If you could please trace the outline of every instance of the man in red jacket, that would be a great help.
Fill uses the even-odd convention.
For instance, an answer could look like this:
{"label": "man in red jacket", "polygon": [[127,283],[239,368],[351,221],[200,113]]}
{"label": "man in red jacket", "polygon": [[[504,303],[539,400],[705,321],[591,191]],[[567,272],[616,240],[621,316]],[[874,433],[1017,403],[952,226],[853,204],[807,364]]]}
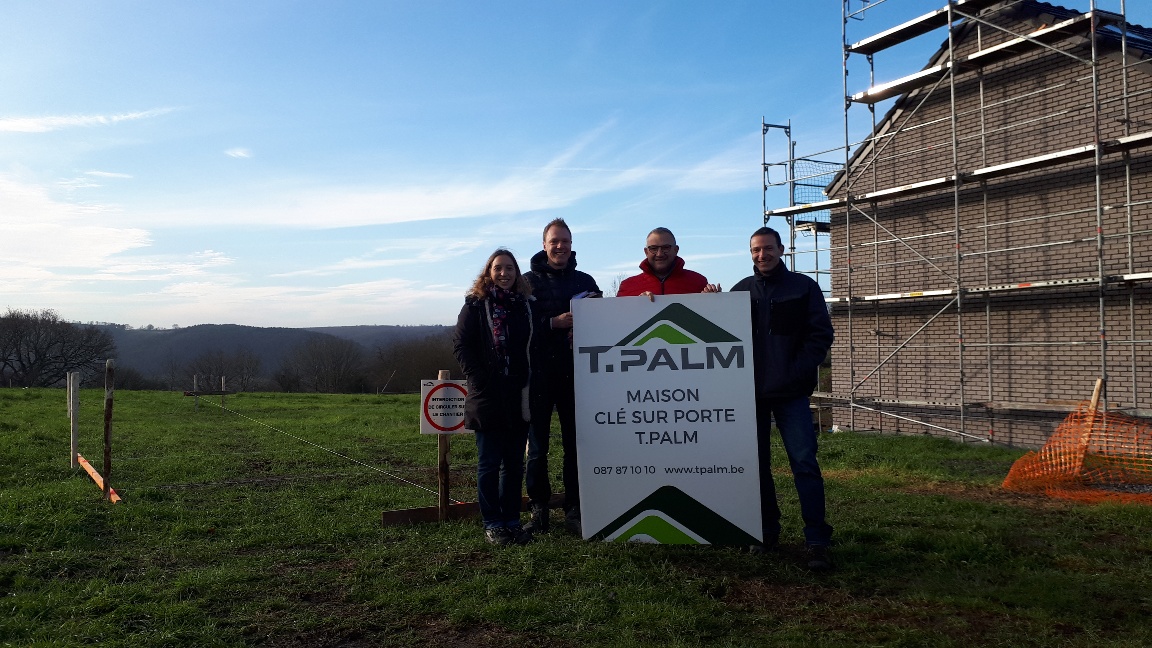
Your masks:
{"label": "man in red jacket", "polygon": [[684,268],[685,263],[678,255],[678,245],[672,232],[665,227],[657,227],[648,234],[644,250],[646,258],[640,264],[641,273],[623,280],[620,285],[617,293],[617,297],[636,296],[650,296],[658,294],[681,294],[702,292],[708,284],[707,280],[703,275]]}

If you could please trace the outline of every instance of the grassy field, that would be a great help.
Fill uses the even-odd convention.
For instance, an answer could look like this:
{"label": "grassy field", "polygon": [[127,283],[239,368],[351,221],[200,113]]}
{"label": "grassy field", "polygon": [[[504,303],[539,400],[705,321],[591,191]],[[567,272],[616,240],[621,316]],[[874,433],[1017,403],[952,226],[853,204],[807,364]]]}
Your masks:
{"label": "grassy field", "polygon": [[[384,528],[379,521],[383,510],[434,505],[436,439],[417,435],[417,397],[244,394],[228,398],[229,410],[166,392],[118,392],[115,407],[113,482],[125,503],[110,506],[83,472],[69,467],[65,398],[62,390],[0,390],[0,646],[956,646],[1152,646],[1152,508],[1135,506],[1086,506],[1004,493],[998,486],[1020,451],[927,438],[840,434],[821,437],[831,522],[837,527],[837,571],[815,574],[802,567],[797,507],[790,483],[780,485],[786,517],[784,547],[761,557],[726,548],[586,543],[557,530],[526,547],[492,548],[483,541],[478,520]],[[98,467],[102,457],[102,389],[83,392],[81,452]],[[475,449],[470,437],[453,440],[454,499],[473,501]]]}

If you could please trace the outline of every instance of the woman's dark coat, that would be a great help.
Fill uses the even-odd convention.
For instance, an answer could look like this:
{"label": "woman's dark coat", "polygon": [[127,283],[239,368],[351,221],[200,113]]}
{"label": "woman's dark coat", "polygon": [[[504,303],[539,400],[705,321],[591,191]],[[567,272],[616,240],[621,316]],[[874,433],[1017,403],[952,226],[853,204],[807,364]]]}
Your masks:
{"label": "woman's dark coat", "polygon": [[455,355],[468,381],[468,396],[465,403],[465,426],[473,430],[504,427],[510,421],[527,421],[528,387],[539,335],[539,325],[536,321],[530,298],[519,297],[510,302],[506,325],[506,343],[509,354],[508,367],[500,360],[489,320],[488,297],[479,299],[469,294],[459,314],[454,333],[453,347]]}

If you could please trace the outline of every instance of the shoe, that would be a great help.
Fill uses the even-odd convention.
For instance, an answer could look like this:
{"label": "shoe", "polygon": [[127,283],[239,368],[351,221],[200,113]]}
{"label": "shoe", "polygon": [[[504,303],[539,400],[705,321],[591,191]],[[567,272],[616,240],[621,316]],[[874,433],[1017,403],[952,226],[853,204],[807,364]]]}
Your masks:
{"label": "shoe", "polygon": [[524,530],[534,533],[547,533],[549,530],[549,512],[546,506],[534,503],[529,503],[530,519],[524,526]]}
{"label": "shoe", "polygon": [[807,564],[808,569],[815,571],[828,571],[834,568],[834,564],[828,547],[824,545],[808,545],[806,550]]}
{"label": "shoe", "polygon": [[489,527],[484,530],[486,540],[491,544],[498,546],[504,546],[513,543],[513,536],[509,529],[502,527]]}
{"label": "shoe", "polygon": [[573,508],[566,512],[565,519],[565,529],[572,534],[582,537],[582,528],[580,512],[578,508]]}
{"label": "shoe", "polygon": [[755,555],[762,555],[770,551],[776,550],[778,546],[778,537],[765,536],[765,541],[761,544],[753,544],[748,546],[748,553]]}
{"label": "shoe", "polygon": [[521,545],[526,545],[533,542],[534,538],[532,532],[523,527],[518,526],[505,529],[509,534],[512,544]]}

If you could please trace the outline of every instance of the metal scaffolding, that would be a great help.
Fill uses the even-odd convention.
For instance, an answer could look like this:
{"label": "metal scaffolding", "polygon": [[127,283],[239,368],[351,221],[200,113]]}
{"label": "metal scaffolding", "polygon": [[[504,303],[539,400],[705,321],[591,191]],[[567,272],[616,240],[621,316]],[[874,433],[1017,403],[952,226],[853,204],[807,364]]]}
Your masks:
{"label": "metal scaffolding", "polygon": [[[1084,14],[1029,0],[941,0],[945,6],[859,40],[850,39],[850,28],[883,19],[884,1],[842,0],[844,147],[797,157],[791,125],[762,124],[763,149],[764,221],[783,216],[790,228],[791,268],[811,275],[821,283],[848,347],[833,363],[839,389],[815,394],[815,400],[850,411],[849,427],[856,428],[858,411],[973,440],[995,440],[988,428],[977,432],[971,424],[1013,412],[1064,412],[1073,410],[1073,399],[1035,398],[1001,400],[995,388],[997,354],[1011,348],[1095,348],[1092,373],[1107,380],[1111,366],[1130,378],[1127,384],[1113,383],[1103,406],[1145,416],[1152,412],[1146,369],[1138,357],[1152,347],[1151,333],[1138,330],[1137,311],[1149,298],[1138,287],[1152,278],[1148,252],[1152,237],[1147,215],[1152,203],[1147,171],[1134,168],[1133,155],[1152,143],[1148,110],[1134,110],[1152,100],[1152,31],[1129,26],[1123,0],[1115,12],[1101,10],[1095,0]],[[1027,340],[994,333],[995,298],[1033,293],[1055,301],[1087,290],[1096,293],[1097,339]],[[1082,205],[1019,216],[991,214],[988,205],[996,193],[995,180],[1021,178],[1078,161],[1091,174]],[[957,386],[947,398],[914,398],[887,384],[886,366],[910,353],[948,355]],[[1031,86],[1014,96],[992,96],[985,75],[1048,54],[1073,63],[1076,71],[1042,87]],[[1028,253],[1070,253],[1090,249],[1095,256],[1095,268],[1072,277],[1065,272],[1005,278],[990,268],[1001,260]],[[890,48],[947,29],[947,39],[925,68],[892,81],[876,82],[875,58]],[[951,221],[932,230],[908,228],[886,211],[899,200],[950,200]],[[997,244],[995,233],[1038,223],[1094,222],[1095,235],[1053,237]],[[1012,155],[1016,148],[1005,144],[1015,132],[1036,129],[1053,120],[1076,125],[1076,142],[1021,146],[1025,155]],[[903,185],[888,171],[906,160],[922,160],[928,155],[941,162],[941,173]],[[1127,338],[1108,336],[1108,309],[1119,294],[1127,297]],[[898,337],[882,334],[880,321],[900,309],[919,323],[915,331]],[[920,340],[923,331],[953,319],[955,340],[951,350]],[[767,140],[778,130],[788,137],[788,156],[783,162],[767,162]],[[880,276],[924,276],[925,285],[891,291]],[[870,87],[851,91],[848,72],[863,57]],[[768,189],[787,186],[789,205],[769,210]],[[868,113],[867,137],[853,143],[856,112]],[[978,223],[970,219],[973,201],[985,205]],[[797,250],[797,232],[812,236],[812,244]],[[875,342],[864,347],[857,333],[871,330]],[[1020,108],[1039,104],[1051,107],[1041,114]],[[1037,20],[1023,23],[1013,12],[1024,11]],[[1082,106],[1067,103],[1073,95],[1088,99]],[[1128,348],[1123,364],[1111,349]],[[886,115],[878,120],[876,107],[888,103]],[[929,113],[929,106],[946,106],[941,114]],[[1123,196],[1117,201],[1112,187],[1122,187]],[[991,115],[1010,115],[994,125]],[[1126,226],[1113,227],[1120,212]],[[827,161],[839,153],[843,162]]]}
{"label": "metal scaffolding", "polygon": [[[762,168],[764,192],[764,213],[768,215],[767,198],[769,187],[784,186],[788,189],[789,208],[821,202],[824,196],[824,190],[844,167],[843,163],[819,158],[819,156],[833,154],[836,150],[822,152],[803,158],[796,158],[791,123],[785,125],[769,124],[762,120]],[[831,209],[819,209],[804,212],[803,217],[789,218],[789,245],[788,262],[790,270],[797,271],[797,255],[811,259],[807,262],[801,262],[800,267],[817,281],[827,298],[831,293],[831,273],[827,266],[827,249],[821,248],[821,236],[830,232]],[[772,131],[781,131],[788,140],[789,157],[786,161],[770,163],[766,160],[767,136]],[[804,246],[805,250],[797,251],[796,234],[805,234],[814,239],[812,247]],[[780,172],[774,174],[778,166]]]}

